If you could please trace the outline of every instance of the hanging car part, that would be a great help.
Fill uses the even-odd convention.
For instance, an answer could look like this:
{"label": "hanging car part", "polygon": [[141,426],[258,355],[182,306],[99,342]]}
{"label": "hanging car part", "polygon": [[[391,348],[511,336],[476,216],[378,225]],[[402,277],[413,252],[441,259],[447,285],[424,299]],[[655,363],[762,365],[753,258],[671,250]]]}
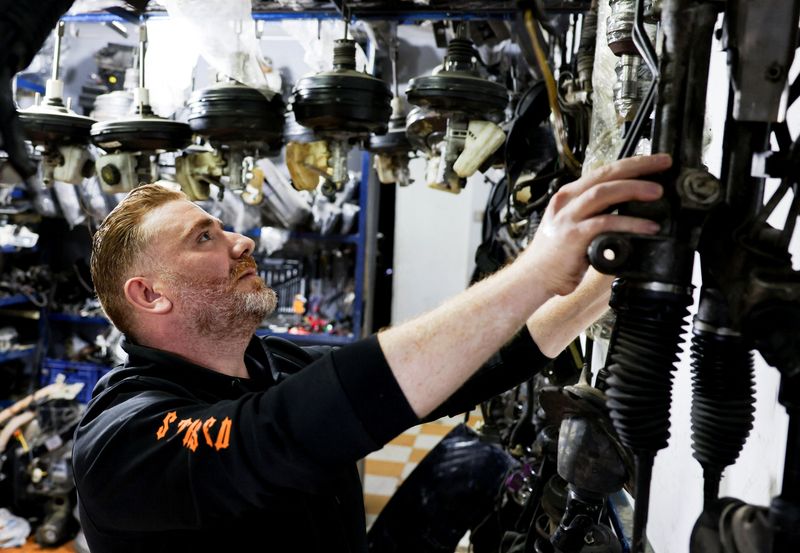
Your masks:
{"label": "hanging car part", "polygon": [[421,152],[429,158],[438,155],[438,145],[444,138],[447,122],[446,116],[439,112],[429,108],[417,107],[413,107],[406,116],[406,135],[413,150]]}
{"label": "hanging car part", "polygon": [[[692,302],[691,283],[693,260],[703,222],[719,198],[699,197],[688,192],[718,186],[718,181],[704,170],[701,159],[703,130],[710,50],[718,6],[709,3],[674,0],[662,3],[661,23],[664,35],[658,82],[659,90],[653,134],[653,151],[671,153],[674,165],[667,173],[657,177],[664,184],[664,198],[650,205],[632,203],[620,206],[619,213],[654,219],[663,225],[661,232],[653,237],[617,233],[600,235],[593,241],[589,251],[590,261],[599,271],[619,276],[612,299],[617,318],[608,353],[607,368],[609,372],[607,396],[612,419],[623,443],[633,451],[636,461],[635,509],[633,551],[639,553],[644,550],[651,472],[655,453],[667,446],[672,380],[688,308]],[[634,27],[642,27],[643,0],[637,0]]]}
{"label": "hanging car part", "polygon": [[615,68],[617,80],[613,86],[614,92],[614,103],[617,114],[620,120],[629,122],[633,120],[652,80],[652,76],[639,51],[634,42],[635,0],[610,0],[609,5],[611,13],[607,19],[606,31],[608,46],[619,59]]}
{"label": "hanging car part", "polygon": [[94,172],[94,166],[86,146],[89,144],[90,130],[95,121],[91,118],[78,115],[63,103],[64,82],[59,78],[61,42],[64,32],[64,22],[60,22],[56,25],[52,77],[46,81],[45,95],[41,102],[34,105],[19,112],[19,117],[26,136],[40,157],[42,172],[42,185],[49,186],[56,180],[79,185]]}
{"label": "hanging car part", "polygon": [[[549,540],[540,537],[536,542],[536,550],[540,553],[581,553],[586,543],[593,543],[595,534],[602,532],[601,516],[609,495],[618,492],[627,481],[632,468],[628,453],[620,442],[608,417],[604,394],[589,384],[589,363],[586,357],[578,384],[565,386],[561,389],[541,390],[540,401],[549,421],[559,425],[557,464],[558,475],[566,482],[567,495],[565,508]],[[591,355],[591,342],[587,342],[587,356]],[[608,542],[609,551],[615,551]],[[619,546],[618,540],[612,540]]]}
{"label": "hanging car part", "polygon": [[[723,198],[706,223],[700,244],[703,285],[694,331],[693,352],[694,389],[692,412],[694,455],[702,465],[705,484],[704,508],[691,534],[691,553],[725,550],[788,552],[800,550],[800,423],[800,350],[793,335],[800,324],[800,273],[793,268],[789,248],[800,212],[797,177],[800,166],[800,141],[790,133],[779,103],[787,82],[786,68],[792,65],[800,7],[800,2],[774,1],[753,3],[740,1],[728,6],[725,45],[730,52],[731,88],[727,107],[720,189],[714,192]],[[778,399],[789,415],[781,491],[767,507],[753,506],[731,498],[717,498],[720,471],[736,459],[752,427],[754,397],[751,349],[757,349],[765,361],[779,370],[781,379]],[[798,78],[789,87],[785,110],[796,107]],[[781,180],[771,197],[766,197],[765,181],[768,176]],[[780,218],[776,209],[791,190],[793,197]]]}
{"label": "hanging car part", "polygon": [[753,369],[753,356],[741,332],[732,329],[730,317],[722,317],[729,312],[722,296],[704,285],[700,301],[698,314],[693,322],[692,351],[692,384],[693,392],[691,413],[694,456],[702,466],[705,486],[704,503],[709,508],[717,499],[723,470],[737,459],[752,428],[755,408]]}
{"label": "hanging car part", "polygon": [[286,146],[284,156],[291,180],[291,185],[297,190],[315,191],[329,176],[331,171],[329,163],[330,155],[327,142],[316,135],[314,131],[297,123],[294,112],[290,109],[285,113],[284,139]]}
{"label": "hanging car part", "polygon": [[192,95],[187,103],[190,111],[188,121],[193,131],[214,143],[222,144],[235,143],[250,143],[256,145],[266,154],[276,154],[283,146],[283,130],[285,118],[285,107],[280,95],[274,92],[269,100],[261,91],[235,82],[226,82],[217,84],[196,92]]}
{"label": "hanging car part", "polygon": [[145,85],[145,57],[147,40],[146,25],[140,25],[138,58],[139,70],[139,86],[134,92],[133,113],[131,117],[95,123],[91,129],[91,141],[104,151],[105,155],[98,157],[95,164],[104,191],[111,193],[126,192],[141,184],[153,182],[159,179],[157,157],[161,152],[181,150],[191,143],[192,131],[188,124],[163,118],[154,114],[149,103],[149,92]]}
{"label": "hanging car part", "polygon": [[505,135],[497,124],[504,119],[509,97],[505,86],[487,79],[479,72],[476,60],[478,55],[471,40],[463,36],[465,27],[458,27],[458,35],[450,41],[442,66],[429,75],[418,76],[410,80],[406,94],[410,103],[439,113],[446,118],[446,126],[443,138],[437,147],[439,161],[433,181],[429,181],[429,186],[458,194],[466,183],[466,178],[474,173],[504,143]]}
{"label": "hanging car part", "polygon": [[36,166],[29,158],[23,139],[24,135],[17,116],[11,84],[13,76],[18,72],[28,67],[59,19],[70,7],[74,0],[42,0],[35,3],[24,3],[13,0],[0,1],[0,147],[7,152],[9,163],[21,177],[27,178],[36,173]]}
{"label": "hanging car part", "polygon": [[380,135],[372,135],[369,140],[367,150],[376,155],[375,162],[375,168],[380,182],[385,184],[390,183],[396,183],[401,186],[406,186],[410,184],[410,178],[408,164],[409,154],[412,150],[410,142],[406,134],[406,113],[402,105],[402,100],[396,96],[392,101],[392,112],[387,133]]}
{"label": "hanging car part", "polygon": [[212,161],[208,152],[200,153],[204,161],[199,166],[189,159],[193,154],[189,153],[176,159],[176,177],[183,187],[199,195],[198,199],[207,199],[209,183],[215,182],[240,195],[249,204],[259,204],[263,198],[263,175],[255,165],[255,160],[276,155],[282,149],[285,106],[279,94],[273,93],[269,100],[261,91],[235,82],[217,84],[195,92],[186,103],[189,109],[188,122],[193,132],[207,141],[214,151],[212,155],[220,164],[209,174],[204,174],[197,168],[209,166],[206,161]]}
{"label": "hanging car part", "polygon": [[408,166],[409,155],[412,150],[411,145],[406,134],[406,120],[407,114],[398,88],[397,67],[398,43],[395,35],[392,40],[391,49],[391,60],[394,92],[394,96],[391,102],[392,110],[388,131],[384,134],[374,134],[370,137],[367,150],[376,155],[374,165],[380,182],[385,184],[390,183],[396,183],[401,186],[406,186],[410,184],[410,178]]}
{"label": "hanging car part", "polygon": [[332,196],[348,181],[347,156],[352,146],[368,140],[370,133],[386,133],[391,113],[391,92],[384,82],[370,75],[356,70],[356,43],[349,39],[339,39],[334,42],[333,69],[300,79],[295,85],[290,103],[297,123],[313,130],[316,135],[328,143],[330,172],[322,184],[322,192],[328,196]]}

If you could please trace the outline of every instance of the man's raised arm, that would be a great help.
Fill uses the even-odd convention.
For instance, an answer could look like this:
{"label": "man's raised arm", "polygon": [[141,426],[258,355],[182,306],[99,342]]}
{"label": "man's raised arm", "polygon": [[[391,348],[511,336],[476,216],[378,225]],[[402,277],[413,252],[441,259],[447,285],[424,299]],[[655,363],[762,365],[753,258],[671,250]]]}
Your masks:
{"label": "man's raised arm", "polygon": [[[445,400],[530,319],[535,324],[537,310],[553,296],[570,294],[582,280],[588,266],[586,252],[590,243],[597,235],[607,232],[656,233],[660,227],[653,221],[604,213],[612,206],[627,201],[654,201],[663,194],[660,185],[639,177],[663,171],[672,164],[667,154],[630,158],[612,163],[561,188],[552,198],[533,241],[514,262],[433,310],[410,321],[378,333],[378,339],[388,363],[410,405],[419,417],[424,417]],[[546,343],[536,342],[544,353],[551,352],[564,334],[541,332],[534,328],[532,335]],[[541,319],[552,324],[552,316]]]}

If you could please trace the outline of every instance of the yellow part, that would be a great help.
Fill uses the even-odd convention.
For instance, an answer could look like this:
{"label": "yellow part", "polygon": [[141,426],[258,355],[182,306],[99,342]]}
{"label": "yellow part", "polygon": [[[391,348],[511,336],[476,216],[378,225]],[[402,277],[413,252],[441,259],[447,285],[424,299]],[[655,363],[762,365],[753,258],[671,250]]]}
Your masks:
{"label": "yellow part", "polygon": [[306,298],[300,294],[296,294],[293,300],[292,309],[294,313],[299,314],[304,314],[306,310]]}
{"label": "yellow part", "polygon": [[191,201],[196,201],[208,200],[210,194],[209,182],[217,182],[223,173],[225,162],[216,152],[208,151],[206,152],[195,152],[177,157],[175,161],[176,173],[176,179],[180,184],[183,191]]}
{"label": "yellow part", "polygon": [[14,432],[14,435],[20,443],[24,452],[28,452],[30,448],[29,447],[21,431],[18,430]]}
{"label": "yellow part", "polygon": [[289,142],[286,147],[286,162],[292,181],[292,185],[298,190],[315,190],[320,183],[320,179],[332,173],[328,165],[330,155],[327,142],[323,141],[305,143]]}
{"label": "yellow part", "polygon": [[544,78],[551,111],[551,119],[556,131],[556,142],[557,148],[563,159],[565,166],[577,176],[581,171],[581,163],[574,156],[567,142],[566,133],[562,114],[559,106],[557,85],[539,40],[536,28],[537,23],[531,10],[525,10],[524,15],[524,21],[537,62]]}

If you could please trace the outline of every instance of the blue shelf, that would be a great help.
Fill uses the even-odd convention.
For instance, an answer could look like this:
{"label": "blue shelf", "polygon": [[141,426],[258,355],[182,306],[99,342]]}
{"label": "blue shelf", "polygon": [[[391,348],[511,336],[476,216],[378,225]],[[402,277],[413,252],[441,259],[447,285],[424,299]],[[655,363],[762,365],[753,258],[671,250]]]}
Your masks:
{"label": "blue shelf", "polygon": [[[446,11],[393,11],[369,13],[356,13],[352,15],[351,20],[364,20],[395,21],[401,24],[412,24],[422,21],[457,20],[513,20],[516,14],[515,10],[494,10],[488,9],[484,11],[460,11],[456,10]],[[288,11],[253,12],[252,16],[254,20],[272,21],[295,20],[342,20],[342,16],[337,10],[314,10]],[[100,12],[93,13],[73,14],[62,16],[62,20],[68,22],[81,22],[96,23],[115,22],[130,23],[123,18],[110,13]],[[145,18],[159,18],[168,17],[167,12],[146,12]]]}
{"label": "blue shelf", "polygon": [[291,239],[301,239],[323,241],[349,243],[358,243],[358,235],[354,234],[340,235],[323,235],[315,233],[303,232],[293,232],[289,234]]}
{"label": "blue shelf", "polygon": [[[510,20],[514,18],[516,12],[507,10],[501,10],[482,12],[462,12],[454,11],[413,11],[407,12],[393,11],[370,13],[355,13],[350,19],[355,20],[395,21],[401,24],[413,24],[422,21],[460,20],[484,20],[491,19]],[[297,19],[342,20],[342,15],[337,11],[314,11],[296,12],[289,11],[285,12],[267,12],[253,13],[253,20],[286,20]]]}
{"label": "blue shelf", "polygon": [[3,298],[0,298],[0,307],[29,303],[30,299],[26,296],[21,294]]}
{"label": "blue shelf", "polygon": [[21,359],[29,357],[33,355],[35,351],[35,345],[29,345],[21,349],[17,349],[4,352],[0,352],[0,363],[1,363],[17,359]]}
{"label": "blue shelf", "polygon": [[16,83],[18,88],[30,90],[41,94],[45,94],[45,86],[41,84],[32,81],[23,77],[17,77]]}
{"label": "blue shelf", "polygon": [[262,336],[275,336],[283,338],[301,345],[343,345],[355,342],[358,339],[354,336],[348,336],[321,334],[296,334],[271,331],[267,329],[258,329],[255,335]]}
{"label": "blue shelf", "polygon": [[[92,13],[68,14],[61,17],[61,21],[70,22],[102,23],[111,22],[131,23],[131,22],[115,14],[104,12],[90,12]],[[152,18],[167,17],[167,12],[148,12],[145,17],[148,18]]]}
{"label": "blue shelf", "polygon": [[110,324],[109,320],[104,317],[83,317],[83,316],[66,313],[49,313],[48,318],[52,321],[58,321],[82,324],[104,325],[108,325]]}
{"label": "blue shelf", "polygon": [[[359,239],[359,234],[338,234],[324,235],[312,232],[305,232],[291,231],[289,234],[289,240],[307,240],[357,244]],[[261,228],[255,228],[243,233],[252,238],[259,238],[261,234]]]}
{"label": "blue shelf", "polygon": [[18,253],[24,251],[29,252],[33,252],[37,251],[36,246],[29,248],[24,248],[16,246],[10,246],[6,245],[0,247],[0,252],[5,253]]}

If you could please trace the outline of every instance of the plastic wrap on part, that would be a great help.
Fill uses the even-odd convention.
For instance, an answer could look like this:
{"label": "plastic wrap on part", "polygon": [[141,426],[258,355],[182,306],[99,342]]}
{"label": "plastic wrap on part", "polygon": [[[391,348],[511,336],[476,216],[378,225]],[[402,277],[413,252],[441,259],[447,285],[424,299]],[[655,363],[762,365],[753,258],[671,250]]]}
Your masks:
{"label": "plastic wrap on part", "polygon": [[[304,61],[311,69],[310,74],[331,70],[333,58],[330,53],[334,51],[334,41],[344,37],[344,22],[336,20],[319,22],[315,20],[285,20],[281,22],[281,27],[305,50]],[[368,66],[368,60],[360,45],[356,43],[356,68],[359,72]]]}
{"label": "plastic wrap on part", "polygon": [[92,177],[88,179],[85,179],[83,184],[79,189],[79,193],[82,197],[82,201],[87,213],[98,226],[109,213],[111,209],[108,196],[103,193],[99,181],[98,177]]}
{"label": "plastic wrap on part", "polygon": [[290,237],[290,230],[273,227],[262,227],[260,231],[259,239],[257,247],[257,251],[268,256],[272,255],[273,253],[282,249]]}
{"label": "plastic wrap on part", "polygon": [[5,507],[0,510],[0,548],[14,548],[24,546],[31,531],[31,526],[27,520],[12,513]]}
{"label": "plastic wrap on part", "polygon": [[583,172],[585,173],[602,166],[615,159],[623,143],[620,126],[615,109],[613,91],[616,80],[616,66],[618,59],[608,46],[606,38],[607,18],[611,12],[608,0],[598,0],[597,35],[598,39],[595,53],[592,80],[592,116],[589,141],[583,163]]}
{"label": "plastic wrap on part", "polygon": [[[262,68],[268,66],[261,52],[252,15],[252,6],[250,0],[160,0],[170,16],[170,20],[176,27],[176,33],[194,42],[196,47],[205,60],[222,75],[228,76],[241,83],[257,89],[270,99],[281,86],[277,73],[265,74]],[[277,82],[269,82],[277,78]]]}

